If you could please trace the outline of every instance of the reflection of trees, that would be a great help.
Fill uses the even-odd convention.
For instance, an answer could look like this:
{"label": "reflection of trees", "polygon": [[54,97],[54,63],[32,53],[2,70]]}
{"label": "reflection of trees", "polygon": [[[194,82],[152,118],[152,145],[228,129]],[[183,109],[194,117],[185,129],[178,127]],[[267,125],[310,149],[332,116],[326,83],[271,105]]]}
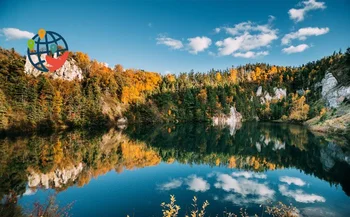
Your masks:
{"label": "reflection of trees", "polygon": [[349,162],[344,161],[348,155],[345,149],[334,145],[324,138],[315,136],[302,127],[281,124],[247,123],[231,137],[229,129],[221,129],[203,124],[171,125],[167,126],[143,127],[129,126],[124,134],[113,129],[107,132],[79,131],[68,132],[47,137],[33,136],[13,139],[7,138],[0,140],[0,198],[21,195],[26,191],[26,186],[29,180],[32,188],[43,187],[53,187],[60,192],[73,185],[83,186],[93,178],[112,170],[119,173],[126,169],[141,168],[147,166],[157,165],[161,160],[168,163],[178,162],[189,164],[204,164],[259,171],[293,167],[301,169],[308,174],[312,174],[333,184],[341,184],[345,192],[350,193],[349,185],[350,181],[346,175],[350,170]]}
{"label": "reflection of trees", "polygon": [[[346,174],[350,172],[350,162],[346,160],[349,156],[349,152],[343,147],[334,148],[326,138],[319,136],[315,136],[302,126],[294,125],[263,123],[246,123],[236,132],[235,136],[230,136],[228,129],[219,129],[211,126],[201,125],[184,125],[149,127],[145,128],[139,127],[129,127],[126,132],[133,138],[142,140],[151,146],[157,148],[160,155],[165,162],[171,159],[176,159],[179,163],[200,164],[204,163],[212,166],[219,165],[258,171],[271,170],[279,168],[297,168],[302,170],[308,174],[312,174],[327,181],[331,184],[341,184],[345,192],[350,193],[349,185],[350,181]],[[170,126],[171,132],[167,130]]]}
{"label": "reflection of trees", "polygon": [[0,140],[1,149],[0,182],[0,199],[7,195],[22,195],[26,190],[26,185],[29,180],[29,186],[33,188],[40,187],[52,187],[58,190],[63,190],[72,185],[82,186],[90,181],[91,179],[114,169],[118,172],[122,172],[123,168],[130,169],[154,165],[158,164],[161,160],[158,153],[149,148],[142,142],[131,141],[126,136],[119,132],[112,129],[108,132],[100,132],[96,134],[91,134],[91,132],[71,132],[44,138],[39,136],[32,136],[28,138],[6,139]]}

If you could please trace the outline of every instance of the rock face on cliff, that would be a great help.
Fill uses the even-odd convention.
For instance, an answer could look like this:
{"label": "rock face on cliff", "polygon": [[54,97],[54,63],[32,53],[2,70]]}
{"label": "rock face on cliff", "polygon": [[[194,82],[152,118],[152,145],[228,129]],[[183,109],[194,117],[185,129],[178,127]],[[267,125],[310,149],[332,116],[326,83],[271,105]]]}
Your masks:
{"label": "rock face on cliff", "polygon": [[326,102],[328,107],[334,108],[338,108],[341,103],[346,99],[350,100],[350,86],[344,86],[338,85],[338,82],[336,78],[329,72],[327,72],[324,79],[321,81],[322,87],[322,91],[321,93],[323,98]]}
{"label": "rock face on cliff", "polygon": [[275,87],[273,90],[274,90],[274,96],[272,96],[267,92],[265,90],[263,94],[263,91],[262,86],[259,86],[258,90],[257,88],[256,96],[260,96],[260,100],[263,104],[271,101],[272,100],[279,100],[286,97],[287,94],[286,89],[278,88]]}
{"label": "rock face on cliff", "polygon": [[[77,65],[75,60],[73,59],[69,59],[65,62],[63,66],[54,72],[42,72],[33,67],[28,58],[29,57],[26,57],[26,61],[24,69],[25,74],[30,74],[36,77],[43,73],[49,73],[52,78],[60,78],[66,80],[72,80],[76,79],[81,80],[83,77],[82,71]],[[33,55],[31,59],[35,62],[39,62],[37,56]],[[40,59],[45,59],[46,54],[42,54]]]}
{"label": "rock face on cliff", "polygon": [[28,177],[28,186],[31,187],[35,187],[42,186],[46,188],[47,189],[50,187],[54,187],[58,188],[68,183],[68,181],[73,181],[77,179],[78,175],[82,172],[83,168],[83,164],[81,162],[79,165],[71,167],[72,168],[62,169],[58,169],[53,172],[47,173],[48,174],[37,173],[33,171],[32,171]]}
{"label": "rock face on cliff", "polygon": [[215,126],[228,126],[230,129],[230,134],[233,135],[235,131],[241,127],[242,119],[242,115],[238,112],[237,111],[235,107],[231,107],[230,110],[230,114],[228,115],[222,115],[214,116],[212,119],[214,127]]}

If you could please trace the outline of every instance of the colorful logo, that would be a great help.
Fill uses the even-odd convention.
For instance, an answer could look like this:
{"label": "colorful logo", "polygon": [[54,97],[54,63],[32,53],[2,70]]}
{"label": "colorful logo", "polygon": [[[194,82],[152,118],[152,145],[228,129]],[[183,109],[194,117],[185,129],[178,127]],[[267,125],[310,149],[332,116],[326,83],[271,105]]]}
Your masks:
{"label": "colorful logo", "polygon": [[55,32],[51,31],[45,31],[44,29],[40,29],[36,35],[31,39],[28,40],[27,45],[28,46],[27,53],[28,58],[32,65],[37,69],[43,72],[49,72],[47,71],[53,72],[63,66],[63,65],[67,59],[69,54],[68,49],[68,45],[64,38],[59,34]]}

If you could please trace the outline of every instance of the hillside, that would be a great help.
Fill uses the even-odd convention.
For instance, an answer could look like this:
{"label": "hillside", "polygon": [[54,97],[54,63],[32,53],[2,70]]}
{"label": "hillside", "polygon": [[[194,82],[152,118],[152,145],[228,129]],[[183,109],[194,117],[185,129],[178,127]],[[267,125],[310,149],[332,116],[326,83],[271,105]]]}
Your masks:
{"label": "hillside", "polygon": [[[202,122],[212,121],[213,117],[227,117],[233,106],[240,113],[245,121],[251,120],[303,122],[311,119],[308,123],[311,127],[329,123],[325,126],[337,126],[330,120],[341,120],[343,124],[334,131],[344,132],[349,126],[350,74],[350,48],[344,55],[340,52],[313,62],[297,67],[290,67],[270,65],[262,63],[250,64],[222,70],[211,70],[206,73],[192,72],[186,73],[162,75],[157,73],[134,69],[124,69],[121,65],[117,65],[112,69],[103,64],[89,58],[87,54],[79,52],[71,53],[69,59],[63,68],[52,74],[36,72],[26,64],[26,59],[13,50],[0,49],[0,129],[6,131],[19,130],[56,129],[70,127],[85,127],[113,125],[126,121],[125,116],[129,122]],[[328,131],[329,127],[322,127],[317,130]]]}

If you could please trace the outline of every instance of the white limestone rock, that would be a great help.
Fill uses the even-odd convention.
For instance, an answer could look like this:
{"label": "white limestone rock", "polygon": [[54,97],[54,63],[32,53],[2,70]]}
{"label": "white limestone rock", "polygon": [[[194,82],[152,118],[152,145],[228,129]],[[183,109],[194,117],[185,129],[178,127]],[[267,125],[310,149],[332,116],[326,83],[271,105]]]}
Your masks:
{"label": "white limestone rock", "polygon": [[[42,72],[36,69],[31,63],[28,58],[29,57],[26,57],[26,61],[24,69],[24,73],[32,75],[36,77],[44,73],[49,73],[50,77],[55,78],[53,79],[60,78],[66,80],[72,80],[76,79],[80,80],[83,78],[83,74],[81,69],[77,66],[76,61],[73,59],[69,59],[65,62],[63,66],[54,72]],[[38,62],[38,57],[34,55],[33,54],[32,59],[34,62]],[[41,54],[41,59],[45,60],[46,54]]]}
{"label": "white limestone rock", "polygon": [[214,116],[212,119],[214,127],[215,126],[228,126],[230,129],[230,134],[233,135],[234,135],[235,131],[241,127],[242,117],[242,115],[238,112],[237,111],[235,107],[231,107],[230,110],[230,114],[228,115],[222,115]]}
{"label": "white limestone rock", "polygon": [[286,89],[280,88],[275,87],[273,90],[274,90],[274,96],[272,96],[267,92],[265,90],[263,94],[263,91],[262,86],[259,86],[257,92],[256,91],[256,96],[260,96],[260,100],[262,104],[264,104],[273,100],[280,100],[286,97],[287,95]]}
{"label": "white limestone rock", "polygon": [[322,90],[321,95],[322,93],[322,97],[326,102],[328,107],[335,108],[339,107],[342,102],[346,99],[350,100],[350,86],[339,86],[337,81],[335,77],[329,72],[327,72],[324,79],[322,79]]}

